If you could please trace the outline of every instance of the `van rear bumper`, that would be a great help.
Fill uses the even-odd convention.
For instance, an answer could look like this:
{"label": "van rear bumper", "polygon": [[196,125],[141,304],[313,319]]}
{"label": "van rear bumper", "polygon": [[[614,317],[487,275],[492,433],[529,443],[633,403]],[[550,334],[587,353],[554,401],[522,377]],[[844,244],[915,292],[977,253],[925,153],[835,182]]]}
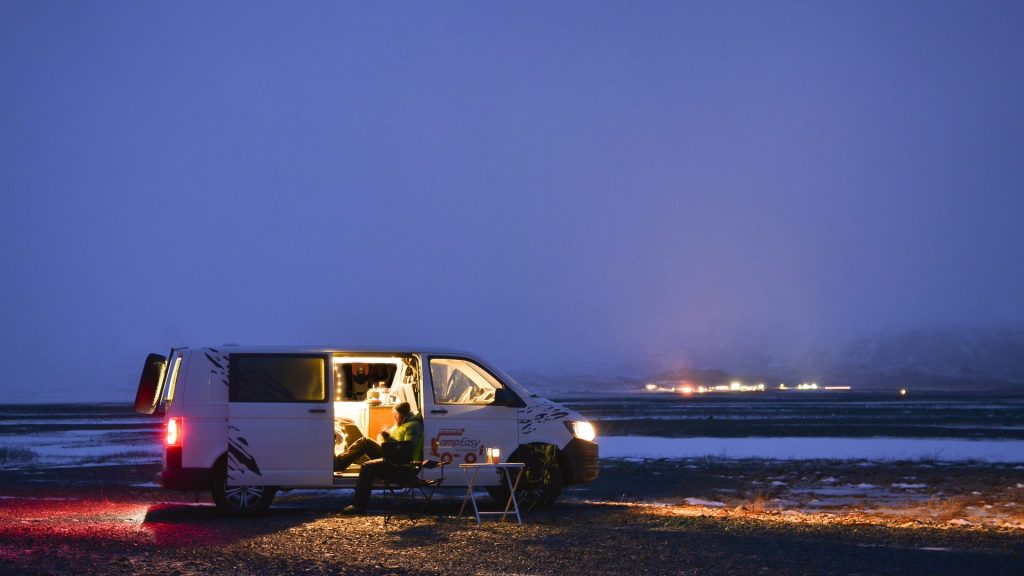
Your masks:
{"label": "van rear bumper", "polygon": [[574,484],[588,482],[596,479],[599,475],[598,445],[596,443],[574,438],[565,447],[562,451],[567,465],[568,473],[564,479],[566,484]]}
{"label": "van rear bumper", "polygon": [[212,470],[207,468],[181,468],[177,469],[166,469],[157,474],[156,480],[158,484],[168,489],[185,491],[210,489],[211,485],[211,478]]}

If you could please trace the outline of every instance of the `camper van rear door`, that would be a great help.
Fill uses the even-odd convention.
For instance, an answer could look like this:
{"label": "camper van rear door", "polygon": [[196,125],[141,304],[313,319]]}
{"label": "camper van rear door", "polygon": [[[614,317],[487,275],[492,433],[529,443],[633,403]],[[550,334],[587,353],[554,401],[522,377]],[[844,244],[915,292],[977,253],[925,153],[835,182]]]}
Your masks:
{"label": "camper van rear door", "polygon": [[147,356],[137,389],[134,408],[138,414],[151,415],[156,412],[161,396],[167,365],[167,357],[154,353]]}

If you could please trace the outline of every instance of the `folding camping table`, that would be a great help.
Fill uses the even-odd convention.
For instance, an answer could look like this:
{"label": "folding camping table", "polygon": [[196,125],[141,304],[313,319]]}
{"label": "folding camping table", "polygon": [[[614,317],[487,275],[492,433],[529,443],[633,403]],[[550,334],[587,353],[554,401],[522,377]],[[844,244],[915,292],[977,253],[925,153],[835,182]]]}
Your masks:
{"label": "folding camping table", "polygon": [[[482,526],[481,517],[487,515],[495,515],[500,516],[502,521],[507,515],[515,515],[520,526],[522,522],[516,494],[517,489],[525,467],[524,463],[499,463],[495,464],[479,463],[472,464],[459,464],[460,468],[465,472],[467,480],[467,490],[461,507],[457,517],[461,517],[467,503],[471,501],[478,524]],[[501,476],[509,490],[509,498],[503,511],[481,511],[475,498],[474,490],[478,473],[482,470],[493,470]],[[514,469],[516,473],[514,483],[511,475]]]}

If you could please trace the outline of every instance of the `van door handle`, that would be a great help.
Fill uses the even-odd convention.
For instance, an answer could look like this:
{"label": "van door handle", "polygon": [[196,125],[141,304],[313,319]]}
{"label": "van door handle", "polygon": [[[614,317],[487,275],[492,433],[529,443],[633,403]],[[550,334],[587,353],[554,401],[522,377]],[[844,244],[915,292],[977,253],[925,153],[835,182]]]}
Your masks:
{"label": "van door handle", "polygon": [[320,408],[315,408],[313,409],[309,409],[308,412],[311,413],[326,413],[326,409]]}
{"label": "van door handle", "polygon": [[431,413],[434,414],[447,414],[448,412],[447,410],[443,409],[434,409],[436,410],[431,410]]}

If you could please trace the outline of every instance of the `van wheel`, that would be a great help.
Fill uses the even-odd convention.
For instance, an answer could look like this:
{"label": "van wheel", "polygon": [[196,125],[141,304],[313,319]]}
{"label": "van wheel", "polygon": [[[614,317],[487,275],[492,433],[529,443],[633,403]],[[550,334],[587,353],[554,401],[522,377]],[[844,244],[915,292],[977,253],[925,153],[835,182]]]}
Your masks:
{"label": "van wheel", "polygon": [[277,487],[261,486],[227,486],[226,464],[220,463],[215,470],[212,491],[213,499],[219,511],[231,516],[254,516],[265,512],[269,507],[277,491]]}
{"label": "van wheel", "polygon": [[[558,460],[558,449],[551,445],[527,445],[519,448],[510,458],[509,462],[521,462],[525,464],[516,494],[521,509],[529,510],[552,505],[559,498],[563,484],[563,479]],[[493,499],[502,504],[507,503],[509,495],[507,485],[486,487]]]}

